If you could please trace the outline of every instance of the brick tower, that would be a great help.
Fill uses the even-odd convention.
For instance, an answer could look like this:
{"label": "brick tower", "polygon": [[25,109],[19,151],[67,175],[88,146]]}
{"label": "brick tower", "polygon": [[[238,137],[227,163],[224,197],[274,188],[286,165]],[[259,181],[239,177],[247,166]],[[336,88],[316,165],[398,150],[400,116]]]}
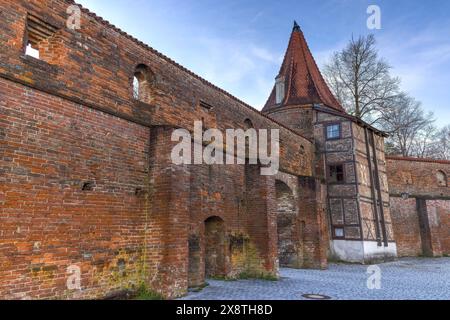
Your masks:
{"label": "brick tower", "polygon": [[397,252],[391,223],[389,203],[389,193],[386,175],[386,165],[384,151],[384,140],[385,134],[361,120],[346,113],[344,109],[330,90],[321,74],[298,24],[294,21],[294,26],[283,62],[271,93],[263,110],[264,113],[314,141],[316,145],[316,174],[327,183],[327,207],[330,231],[330,256],[339,260],[364,263],[374,260],[387,260],[396,256]]}

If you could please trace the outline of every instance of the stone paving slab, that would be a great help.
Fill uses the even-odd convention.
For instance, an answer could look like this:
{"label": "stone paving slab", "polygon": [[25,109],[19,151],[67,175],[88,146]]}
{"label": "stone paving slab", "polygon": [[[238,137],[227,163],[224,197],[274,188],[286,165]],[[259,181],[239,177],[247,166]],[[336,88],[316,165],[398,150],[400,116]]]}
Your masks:
{"label": "stone paving slab", "polygon": [[281,280],[277,281],[249,280],[227,281],[208,280],[209,286],[199,292],[192,292],[182,299],[189,300],[306,300],[301,295],[306,294],[320,294],[328,296],[336,300],[450,300],[450,258],[408,258],[393,262],[376,265],[381,269],[381,289],[368,290],[367,281],[371,274],[367,273],[367,265],[330,264],[329,270],[308,270],[280,269]]}

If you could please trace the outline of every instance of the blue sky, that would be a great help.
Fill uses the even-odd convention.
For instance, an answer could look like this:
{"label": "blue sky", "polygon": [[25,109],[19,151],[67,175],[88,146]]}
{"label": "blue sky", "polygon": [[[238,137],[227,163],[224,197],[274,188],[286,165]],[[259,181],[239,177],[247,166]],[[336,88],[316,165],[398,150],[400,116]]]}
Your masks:
{"label": "blue sky", "polygon": [[[450,0],[398,0],[394,1],[338,0],[182,0],[78,0],[79,3],[203,77],[233,94],[258,109],[262,108],[270,92],[287,46],[294,19],[300,24],[315,58],[321,67],[333,52],[342,48],[352,36],[374,33],[377,39],[380,54],[393,66],[392,73],[401,77],[403,89],[422,102],[425,109],[434,112],[439,125],[450,124]],[[382,30],[367,30],[367,6],[375,4],[381,8],[382,18]]]}

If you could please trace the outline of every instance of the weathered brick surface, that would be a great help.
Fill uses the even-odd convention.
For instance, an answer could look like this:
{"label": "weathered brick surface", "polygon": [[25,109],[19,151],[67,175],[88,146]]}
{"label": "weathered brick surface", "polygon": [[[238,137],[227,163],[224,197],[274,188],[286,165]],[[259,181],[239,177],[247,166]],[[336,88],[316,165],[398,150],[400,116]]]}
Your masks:
{"label": "weathered brick surface", "polygon": [[328,230],[326,220],[324,201],[326,188],[316,179],[309,177],[298,177],[286,173],[280,172],[275,177],[275,193],[277,197],[277,221],[278,257],[281,266],[287,266],[293,268],[325,268],[327,264],[326,258],[328,243]]}
{"label": "weathered brick surface", "polygon": [[292,191],[286,184],[278,180],[276,183],[277,209],[278,246],[278,255],[280,266],[285,267],[298,265],[298,261],[303,257],[299,257],[299,253],[304,251],[300,246],[302,245],[302,241],[297,241],[301,236],[298,232],[302,232],[301,228],[296,221],[298,214],[298,209],[296,205],[296,200]]}
{"label": "weathered brick surface", "polygon": [[435,206],[437,211],[437,216],[439,220],[439,237],[442,253],[446,255],[450,255],[450,200],[433,200],[429,202],[431,206]]}
{"label": "weathered brick surface", "polygon": [[[385,160],[383,136],[374,134],[375,157],[372,149],[367,151],[367,138],[363,126],[355,120],[319,105],[289,105],[264,115],[84,9],[79,30],[66,29],[68,0],[0,1],[0,183],[0,298],[98,298],[142,283],[170,298],[185,295],[189,286],[203,285],[206,275],[233,277],[278,275],[278,262],[295,267],[325,268],[329,237],[335,240],[334,228],[343,228],[344,239],[354,241],[375,241],[384,239],[391,242],[397,237],[400,255],[449,254],[449,162]],[[203,121],[205,128],[280,129],[280,174],[268,177],[260,176],[260,165],[176,165],[171,162],[172,134],[176,128],[193,129],[194,121]],[[58,31],[40,44],[40,60],[25,55],[27,14],[37,16]],[[133,97],[132,81],[136,71],[145,72],[146,90],[139,103]],[[343,163],[345,182],[340,184],[326,183],[328,165]],[[68,266],[81,267],[81,290],[67,290]],[[325,141],[325,126],[330,123],[341,123],[341,139]],[[447,178],[447,186],[438,183],[438,171]],[[371,178],[369,165],[376,171]],[[381,199],[382,207],[373,205]]]}
{"label": "weathered brick surface", "polygon": [[[83,12],[80,30],[73,31],[66,28],[67,8],[71,1],[57,0],[8,1],[0,0],[1,11],[0,30],[2,30],[2,45],[0,49],[0,74],[30,86],[75,99],[79,99],[85,105],[89,105],[147,125],[171,125],[192,130],[195,121],[203,120],[206,127],[219,129],[238,128],[245,128],[244,121],[250,118],[255,128],[280,129],[281,147],[281,166],[285,171],[297,174],[312,175],[311,161],[306,161],[313,149],[310,141],[275,123],[254,109],[197,76],[151,48],[128,36],[87,12]],[[24,45],[27,11],[39,16],[58,28],[57,35],[63,47],[58,60],[37,60],[24,54]],[[132,82],[136,66],[145,64],[155,77],[150,89],[152,98],[144,103],[136,103],[133,98]],[[200,106],[200,101],[208,102],[214,109],[209,110]],[[307,152],[306,158],[301,155],[301,144]]]}
{"label": "weathered brick surface", "polygon": [[[145,203],[142,196],[135,191],[146,189],[150,132],[148,128],[45,94],[5,80],[0,79],[0,121],[2,125],[1,150],[1,161],[0,268],[0,298],[50,298],[56,296],[76,297],[75,293],[66,292],[67,266],[78,265],[82,272],[82,286],[88,288],[82,295],[89,297],[119,288],[127,282],[133,282],[133,272],[127,277],[112,280],[111,274],[119,272],[118,262],[121,258],[127,266],[138,272],[141,255],[145,247],[144,235],[146,222]],[[84,184],[90,182],[92,190],[82,190]]]}
{"label": "weathered brick surface", "polygon": [[[217,275],[236,276],[242,273],[253,276],[276,275],[278,270],[277,227],[277,206],[275,178],[260,176],[260,166],[244,165],[173,165],[169,157],[175,143],[169,140],[175,127],[192,130],[194,121],[202,121],[207,128],[246,128],[248,119],[255,128],[280,129],[281,170],[297,180],[306,226],[304,232],[304,266],[326,267],[325,219],[323,215],[323,188],[312,178],[315,146],[311,141],[272,120],[87,11],[83,11],[80,30],[73,31],[66,28],[67,8],[71,1],[58,0],[0,1],[0,138],[1,142],[0,291],[0,298],[99,298],[143,283],[168,297],[184,295],[189,286],[202,285],[205,279],[205,265]],[[27,14],[33,14],[58,29],[56,34],[40,45],[40,60],[24,55]],[[149,86],[143,103],[133,100],[132,82],[136,67],[143,64],[149,72]],[[66,284],[70,264],[81,268],[81,290],[68,290]],[[211,217],[224,222],[211,227],[208,222]],[[213,260],[223,252],[223,260]],[[204,108],[201,102],[205,102],[211,106]]]}
{"label": "weathered brick surface", "polygon": [[[408,193],[411,197],[418,196],[428,198],[450,198],[450,161],[439,161],[415,159],[411,158],[405,158],[389,157],[387,160],[389,184],[390,188],[390,193],[397,196],[401,196],[404,193]],[[437,176],[438,172],[442,172],[446,175],[447,181],[447,186],[439,185]]]}
{"label": "weathered brick surface", "polygon": [[422,254],[422,246],[417,208],[416,200],[414,198],[404,199],[397,197],[392,197],[390,202],[395,236],[398,250],[398,254],[400,257],[407,256],[413,257],[414,256],[418,256]]}
{"label": "weathered brick surface", "polygon": [[[393,157],[387,157],[387,163],[388,177],[391,196],[392,219],[399,252],[400,256],[413,256],[421,254],[435,256],[449,253],[449,244],[450,226],[449,222],[450,210],[450,189],[448,185],[448,176],[450,172],[450,162],[446,161]],[[442,177],[447,177],[447,181],[443,182]]]}

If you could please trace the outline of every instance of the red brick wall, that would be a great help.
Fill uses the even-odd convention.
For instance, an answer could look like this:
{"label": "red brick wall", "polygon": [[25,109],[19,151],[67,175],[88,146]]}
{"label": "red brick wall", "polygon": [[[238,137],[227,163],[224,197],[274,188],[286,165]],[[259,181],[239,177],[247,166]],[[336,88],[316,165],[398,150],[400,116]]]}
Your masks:
{"label": "red brick wall", "polygon": [[[416,198],[403,199],[396,197],[391,197],[391,206],[393,221],[394,231],[397,243],[398,251],[399,256],[417,256],[425,254],[423,250],[421,233],[419,219],[419,214],[417,207]],[[443,255],[448,255],[450,250],[449,244],[450,244],[450,200],[425,200],[426,206],[428,223],[430,230],[430,234],[425,236],[425,241],[429,242],[428,254],[438,256]]]}
{"label": "red brick wall", "polygon": [[412,198],[404,200],[403,198],[392,197],[390,201],[392,222],[393,222],[394,233],[397,244],[398,255],[401,257],[406,256],[418,256],[422,254],[422,245],[420,233],[419,220],[416,205],[416,199]]}
{"label": "red brick wall", "polygon": [[286,107],[279,109],[275,109],[271,112],[268,113],[269,116],[299,133],[312,140],[314,140],[314,112],[311,105],[306,105],[304,106],[300,106]]}
{"label": "red brick wall", "polygon": [[445,255],[450,255],[450,200],[428,200],[427,203],[428,210],[431,217],[430,219],[430,223],[435,235],[433,240],[436,247]]}
{"label": "red brick wall", "polygon": [[144,276],[145,284],[150,284],[150,288],[161,293],[169,298],[178,297],[186,294],[188,285],[188,242],[189,206],[190,170],[184,165],[173,164],[171,158],[171,151],[176,143],[170,141],[174,127],[151,127],[149,158],[149,178],[147,182],[148,197],[147,208],[147,240],[151,247],[148,251],[148,261]]}
{"label": "red brick wall", "polygon": [[[71,1],[57,0],[24,0],[16,1],[0,0],[1,17],[0,22],[0,39],[4,45],[0,46],[0,75],[19,81],[27,85],[79,100],[85,105],[89,105],[147,125],[170,125],[192,129],[195,121],[204,120],[205,126],[218,129],[245,128],[244,120],[250,119],[255,128],[267,128],[280,129],[281,145],[281,167],[286,171],[303,175],[312,175],[312,157],[314,147],[311,141],[272,121],[262,114],[234,97],[204,80],[153,49],[133,39],[104,21],[87,12],[82,13],[81,30],[71,31],[66,28],[67,8]],[[27,12],[37,15],[58,28],[57,36],[60,45],[58,59],[37,60],[24,55],[24,41]],[[144,63],[154,75],[154,82],[151,87],[152,98],[147,104],[137,103],[133,100],[132,82],[136,66]],[[211,111],[200,106],[200,99],[214,107]],[[304,146],[305,154],[301,150],[300,146]]]}
{"label": "red brick wall", "polygon": [[299,177],[299,198],[301,217],[302,221],[305,221],[305,227],[303,231],[303,239],[304,261],[303,267],[308,268],[318,268],[323,269],[327,268],[327,257],[329,245],[329,238],[328,219],[326,211],[325,196],[326,189],[325,185],[321,184],[320,180],[312,177]]}
{"label": "red brick wall", "polygon": [[277,263],[278,259],[276,220],[276,208],[275,179],[271,176],[260,177],[260,165],[246,165],[245,170],[245,177],[246,209],[245,216],[247,228],[247,232],[255,248],[256,252],[262,253],[262,264],[260,268],[262,272],[272,273],[278,269]]}
{"label": "red brick wall", "polygon": [[293,192],[285,183],[277,180],[276,183],[277,209],[278,256],[280,266],[285,267],[294,267],[299,265],[299,260],[303,258],[299,254],[303,252],[302,241],[298,241],[301,237],[301,225],[298,216],[299,214]]}
{"label": "red brick wall", "polygon": [[450,201],[446,201],[446,209],[441,209],[440,213],[441,225],[440,237],[441,241],[441,246],[443,254],[447,255],[448,257],[450,254],[450,211],[449,204],[450,206]]}
{"label": "red brick wall", "polygon": [[[66,10],[71,1],[55,0],[8,1],[0,0],[0,107],[2,163],[0,253],[0,297],[63,298],[100,297],[137,284],[142,281],[169,297],[185,294],[189,284],[200,284],[204,279],[204,221],[211,216],[219,216],[225,221],[226,241],[230,248],[228,269],[229,275],[238,274],[250,265],[252,272],[276,273],[277,267],[275,186],[273,177],[261,177],[259,168],[240,165],[222,167],[208,166],[174,166],[169,156],[174,143],[169,141],[173,129],[180,127],[191,130],[195,120],[203,120],[207,128],[245,128],[245,120],[250,119],[255,128],[280,129],[281,147],[281,169],[295,176],[313,176],[314,146],[312,142],[268,118],[232,96],[90,13],[83,11],[80,31],[66,30]],[[59,30],[46,44],[47,48],[39,60],[23,55],[27,12],[37,15]],[[309,264],[324,266],[317,231],[317,205],[321,195],[314,187],[304,197],[311,223],[312,240],[308,244]],[[151,98],[146,104],[132,100],[132,82],[135,69],[138,64],[146,64],[155,77],[151,87]],[[81,266],[83,292],[66,290],[67,267],[70,263]],[[92,190],[80,190],[86,182],[92,182]],[[213,109],[201,107],[200,100],[209,103]],[[194,248],[198,253],[189,257]]]}
{"label": "red brick wall", "polygon": [[[438,256],[449,253],[449,245],[450,223],[449,219],[450,211],[450,186],[439,185],[437,173],[444,172],[448,177],[450,173],[450,161],[441,161],[422,159],[387,157],[387,169],[391,201],[393,225],[400,256],[411,256],[423,254]],[[417,200],[423,206],[416,206]],[[410,198],[404,200],[401,196]]]}
{"label": "red brick wall", "polygon": [[[148,128],[39,92],[5,80],[0,79],[1,162],[0,191],[1,212],[0,217],[0,267],[0,297],[7,298],[31,297],[42,298],[76,294],[66,291],[67,267],[74,264],[82,268],[82,287],[90,289],[83,296],[95,296],[121,287],[126,278],[118,278],[116,283],[108,283],[109,273],[118,271],[118,260],[124,258],[125,268],[135,268],[144,247],[145,203],[141,195],[136,195],[136,190],[145,190],[150,132]],[[89,181],[93,183],[93,190],[82,191],[83,184]]]}
{"label": "red brick wall", "polygon": [[[411,196],[417,196],[431,198],[446,198],[450,199],[450,161],[433,161],[409,159],[402,160],[401,158],[387,157],[387,164],[389,185],[390,193],[394,195],[400,195],[403,193],[407,193]],[[447,176],[448,181],[446,186],[440,186],[436,177],[438,171],[444,172]]]}

